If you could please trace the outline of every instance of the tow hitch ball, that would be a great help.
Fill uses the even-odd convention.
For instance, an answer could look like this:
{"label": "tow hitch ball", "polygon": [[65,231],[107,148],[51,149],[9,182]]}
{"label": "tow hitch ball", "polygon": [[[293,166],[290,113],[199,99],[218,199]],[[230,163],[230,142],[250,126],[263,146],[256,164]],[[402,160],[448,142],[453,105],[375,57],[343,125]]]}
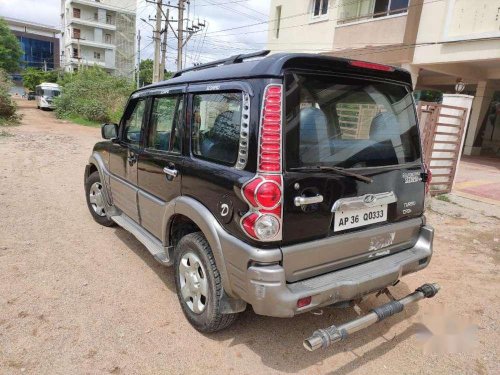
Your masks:
{"label": "tow hitch ball", "polygon": [[371,310],[368,314],[336,327],[338,326],[333,325],[324,329],[319,329],[314,332],[311,337],[304,340],[303,345],[309,351],[313,351],[321,348],[325,349],[333,343],[345,340],[351,334],[398,313],[404,310],[405,306],[411,303],[416,302],[424,298],[433,298],[441,288],[436,282],[432,284],[425,284],[418,288],[412,293],[398,300],[392,301]]}

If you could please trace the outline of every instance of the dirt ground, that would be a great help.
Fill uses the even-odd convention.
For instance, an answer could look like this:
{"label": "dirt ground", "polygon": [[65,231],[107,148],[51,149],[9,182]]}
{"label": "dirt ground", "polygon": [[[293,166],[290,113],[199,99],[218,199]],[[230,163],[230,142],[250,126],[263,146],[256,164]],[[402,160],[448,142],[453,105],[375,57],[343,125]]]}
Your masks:
{"label": "dirt ground", "polygon": [[[498,327],[500,296],[498,266],[500,258],[500,217],[485,214],[458,204],[433,200],[427,213],[428,221],[436,227],[435,252],[430,266],[422,272],[405,277],[393,290],[395,297],[401,297],[425,282],[439,282],[443,289],[434,299],[423,301],[401,314],[354,335],[345,342],[325,351],[305,352],[301,341],[316,329],[343,322],[357,315],[353,309],[337,310],[325,308],[322,315],[305,314],[289,320],[257,316],[250,307],[229,330],[205,336],[192,329],[183,316],[176,297],[172,269],[160,266],[135,238],[120,228],[104,228],[95,223],[87,211],[83,190],[83,174],[92,146],[100,137],[99,130],[56,120],[53,113],[40,111],[33,107],[33,102],[19,101],[24,118],[22,126],[8,129],[13,137],[0,137],[0,374],[55,374],[159,374],[231,373],[240,374],[297,373],[312,374],[500,374],[498,362],[500,341]],[[387,301],[386,297],[372,297],[361,303],[365,310]]]}

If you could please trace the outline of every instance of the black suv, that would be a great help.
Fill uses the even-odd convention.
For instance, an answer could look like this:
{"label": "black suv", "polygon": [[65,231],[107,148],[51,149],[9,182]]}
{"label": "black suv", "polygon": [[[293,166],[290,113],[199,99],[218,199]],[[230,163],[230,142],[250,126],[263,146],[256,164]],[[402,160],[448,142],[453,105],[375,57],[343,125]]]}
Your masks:
{"label": "black suv", "polygon": [[290,317],[319,307],[357,299],[395,284],[404,275],[427,267],[432,254],[433,229],[426,224],[423,214],[428,172],[423,162],[410,74],[406,71],[390,66],[310,54],[267,54],[267,52],[237,56],[177,72],[172,79],[139,89],[131,95],[120,124],[103,124],[102,136],[107,140],[96,144],[85,171],[85,188],[88,207],[95,220],[105,226],[117,224],[134,234],[160,263],[174,266],[178,298],[188,320],[198,331],[209,332],[226,328],[249,303],[257,314],[279,317]]}

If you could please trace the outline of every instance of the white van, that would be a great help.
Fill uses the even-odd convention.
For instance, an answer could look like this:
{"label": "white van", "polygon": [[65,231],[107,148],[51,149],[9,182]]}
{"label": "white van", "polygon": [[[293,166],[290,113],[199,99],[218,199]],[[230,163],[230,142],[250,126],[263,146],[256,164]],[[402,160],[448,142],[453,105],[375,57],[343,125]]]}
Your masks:
{"label": "white van", "polygon": [[36,93],[37,109],[53,109],[56,107],[53,103],[53,99],[60,94],[61,90],[59,85],[55,83],[42,83],[38,85],[37,84],[35,92]]}

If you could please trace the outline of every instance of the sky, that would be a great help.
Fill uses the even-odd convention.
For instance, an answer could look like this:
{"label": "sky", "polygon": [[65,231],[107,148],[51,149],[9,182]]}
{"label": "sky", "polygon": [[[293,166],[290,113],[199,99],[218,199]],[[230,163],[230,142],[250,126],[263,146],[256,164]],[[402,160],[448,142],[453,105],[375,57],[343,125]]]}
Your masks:
{"label": "sky", "polygon": [[[245,53],[265,49],[267,35],[270,0],[190,0],[189,11],[190,18],[197,23],[198,19],[207,25],[204,31],[194,35],[188,43],[186,53],[187,66],[191,66],[195,63],[202,63],[240,53]],[[60,0],[0,0],[0,16],[15,18],[60,27]],[[140,20],[155,16],[155,6],[146,2],[146,0],[137,0],[137,28],[141,30],[141,59],[153,58],[152,27]],[[171,31],[168,38],[167,59],[167,68],[175,71],[176,39]],[[171,10],[171,15],[177,20],[175,10]],[[176,4],[177,0],[170,0],[171,4]],[[178,27],[175,23],[174,28]]]}

